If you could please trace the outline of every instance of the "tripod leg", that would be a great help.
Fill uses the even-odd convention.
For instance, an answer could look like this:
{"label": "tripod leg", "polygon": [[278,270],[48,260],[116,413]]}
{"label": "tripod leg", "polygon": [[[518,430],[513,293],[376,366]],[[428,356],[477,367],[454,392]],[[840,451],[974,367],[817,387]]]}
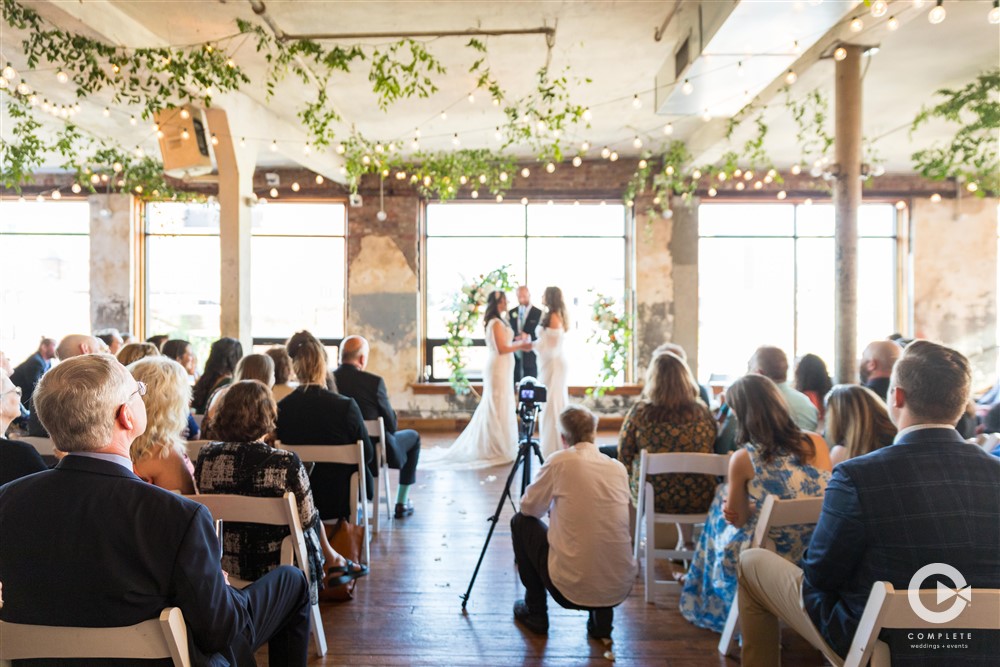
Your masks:
{"label": "tripod leg", "polygon": [[510,488],[516,472],[519,466],[525,458],[525,450],[521,447],[513,464],[507,479],[503,492],[499,501],[495,513],[487,520],[491,524],[485,541],[471,579],[466,592],[459,597],[462,599],[462,609],[465,610],[473,587],[477,577],[487,549],[501,514],[505,502],[510,496]]}

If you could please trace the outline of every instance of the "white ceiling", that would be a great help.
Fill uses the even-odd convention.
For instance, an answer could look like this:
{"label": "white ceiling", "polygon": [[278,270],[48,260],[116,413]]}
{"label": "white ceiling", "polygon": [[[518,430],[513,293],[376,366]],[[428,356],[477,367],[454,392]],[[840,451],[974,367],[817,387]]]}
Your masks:
{"label": "white ceiling", "polygon": [[[698,132],[707,157],[724,151],[699,117],[666,117],[655,114],[654,77],[676,48],[676,40],[654,41],[654,31],[673,9],[674,2],[518,1],[353,2],[326,0],[264,0],[269,14],[286,33],[511,29],[556,26],[557,34],[550,61],[554,72],[568,66],[571,79],[591,78],[592,83],[573,85],[573,101],[593,109],[592,127],[576,131],[570,139],[613,148],[623,155],[639,154],[632,137],[643,136],[645,150],[663,141],[662,126],[672,119],[676,138],[685,139]],[[947,19],[941,25],[929,25],[926,16],[932,2],[917,11],[910,0],[896,0],[889,8],[904,24],[892,34],[862,6],[840,1],[844,18],[839,27],[819,39],[815,51],[840,39],[882,46],[866,71],[864,97],[865,134],[871,138],[907,124],[938,88],[963,85],[980,72],[1000,64],[1000,28],[986,23],[990,1],[946,1]],[[345,120],[344,132],[353,125],[368,139],[409,141],[419,126],[422,149],[453,149],[452,137],[458,133],[462,147],[499,147],[493,131],[503,118],[482,91],[471,105],[466,99],[475,82],[467,70],[476,55],[464,46],[466,38],[446,37],[428,41],[427,48],[447,66],[448,75],[435,79],[441,90],[429,99],[408,99],[379,111],[367,79],[367,63],[360,64],[351,75],[336,76],[329,95]],[[133,46],[195,43],[235,34],[237,18],[258,21],[246,0],[80,0],[80,4],[38,0],[25,3],[64,27],[83,30]],[[243,91],[280,122],[262,122],[248,130],[248,140],[259,140],[258,166],[302,163],[303,134],[296,130],[296,111],[312,92],[291,75],[271,100],[266,99],[262,81],[265,63],[250,41],[230,41],[234,59],[255,82]],[[514,96],[531,91],[536,70],[545,64],[547,52],[543,35],[490,37],[488,41],[490,65],[501,86]],[[155,151],[156,141],[148,122],[130,126],[131,109],[116,109],[109,120],[102,115],[106,97],[84,101],[77,122],[86,129]],[[767,146],[779,167],[789,165],[799,157],[790,120],[779,95],[768,108],[772,129]],[[880,139],[879,148],[892,170],[907,170],[912,150],[943,135],[940,128],[931,128],[912,140],[904,129]],[[819,86],[832,98],[833,64],[806,49],[795,66],[800,78],[792,90],[796,96]],[[73,102],[71,87],[57,83],[52,69],[25,74],[40,95],[64,104]],[[5,27],[0,45],[3,57],[21,71],[25,64],[16,33]],[[804,13],[815,10],[816,0],[775,3],[782,11]],[[847,31],[845,23],[855,14],[863,16],[868,27],[859,36]],[[768,39],[775,45],[789,41],[786,34],[773,34]],[[272,139],[279,141],[279,154],[265,149]],[[707,93],[731,98],[731,88]],[[637,93],[644,104],[637,110],[632,101]]]}

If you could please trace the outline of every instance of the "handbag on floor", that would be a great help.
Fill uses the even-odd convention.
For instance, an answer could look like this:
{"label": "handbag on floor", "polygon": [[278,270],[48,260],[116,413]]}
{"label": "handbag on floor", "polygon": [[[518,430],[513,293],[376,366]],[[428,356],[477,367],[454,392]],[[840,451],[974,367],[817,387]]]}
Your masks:
{"label": "handbag on floor", "polygon": [[[338,554],[351,561],[360,562],[365,536],[365,526],[350,523],[342,518],[334,524],[324,525],[330,545]],[[319,593],[319,601],[324,602],[341,602],[353,599],[357,578],[347,583],[334,586],[327,585]],[[324,574],[324,581],[338,578],[340,574]]]}

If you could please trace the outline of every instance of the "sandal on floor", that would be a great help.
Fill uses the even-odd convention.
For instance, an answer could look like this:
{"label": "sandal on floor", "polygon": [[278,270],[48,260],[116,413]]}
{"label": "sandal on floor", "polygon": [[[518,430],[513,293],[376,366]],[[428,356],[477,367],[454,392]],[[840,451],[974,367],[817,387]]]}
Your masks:
{"label": "sandal on floor", "polygon": [[343,583],[365,576],[369,575],[369,569],[367,565],[357,563],[345,558],[345,565],[337,566],[327,569],[328,576],[333,576],[338,575],[348,578]]}

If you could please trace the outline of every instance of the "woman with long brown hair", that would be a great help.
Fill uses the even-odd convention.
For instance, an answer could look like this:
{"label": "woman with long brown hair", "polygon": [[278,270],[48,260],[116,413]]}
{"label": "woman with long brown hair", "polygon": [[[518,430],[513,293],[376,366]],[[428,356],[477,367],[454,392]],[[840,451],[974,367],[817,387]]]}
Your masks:
{"label": "woman with long brown hair", "polygon": [[842,384],[834,386],[826,396],[826,436],[834,445],[830,454],[832,464],[836,465],[845,460],[864,455],[882,447],[892,444],[897,431],[889,416],[885,404],[877,394],[863,386]]}
{"label": "woman with long brown hair", "polygon": [[[828,449],[822,437],[799,429],[790,415],[788,407],[775,383],[762,375],[750,374],[739,379],[727,391],[727,400],[737,420],[736,439],[743,447],[731,456],[727,484],[720,486],[713,501],[681,594],[680,608],[683,616],[695,625],[721,632],[729,613],[737,588],[736,568],[740,552],[749,542],[755,529],[760,507],[768,494],[783,499],[823,496],[831,469]],[[812,526],[791,526],[773,530],[769,536],[774,542],[777,553],[796,563],[801,559],[812,533]]]}

